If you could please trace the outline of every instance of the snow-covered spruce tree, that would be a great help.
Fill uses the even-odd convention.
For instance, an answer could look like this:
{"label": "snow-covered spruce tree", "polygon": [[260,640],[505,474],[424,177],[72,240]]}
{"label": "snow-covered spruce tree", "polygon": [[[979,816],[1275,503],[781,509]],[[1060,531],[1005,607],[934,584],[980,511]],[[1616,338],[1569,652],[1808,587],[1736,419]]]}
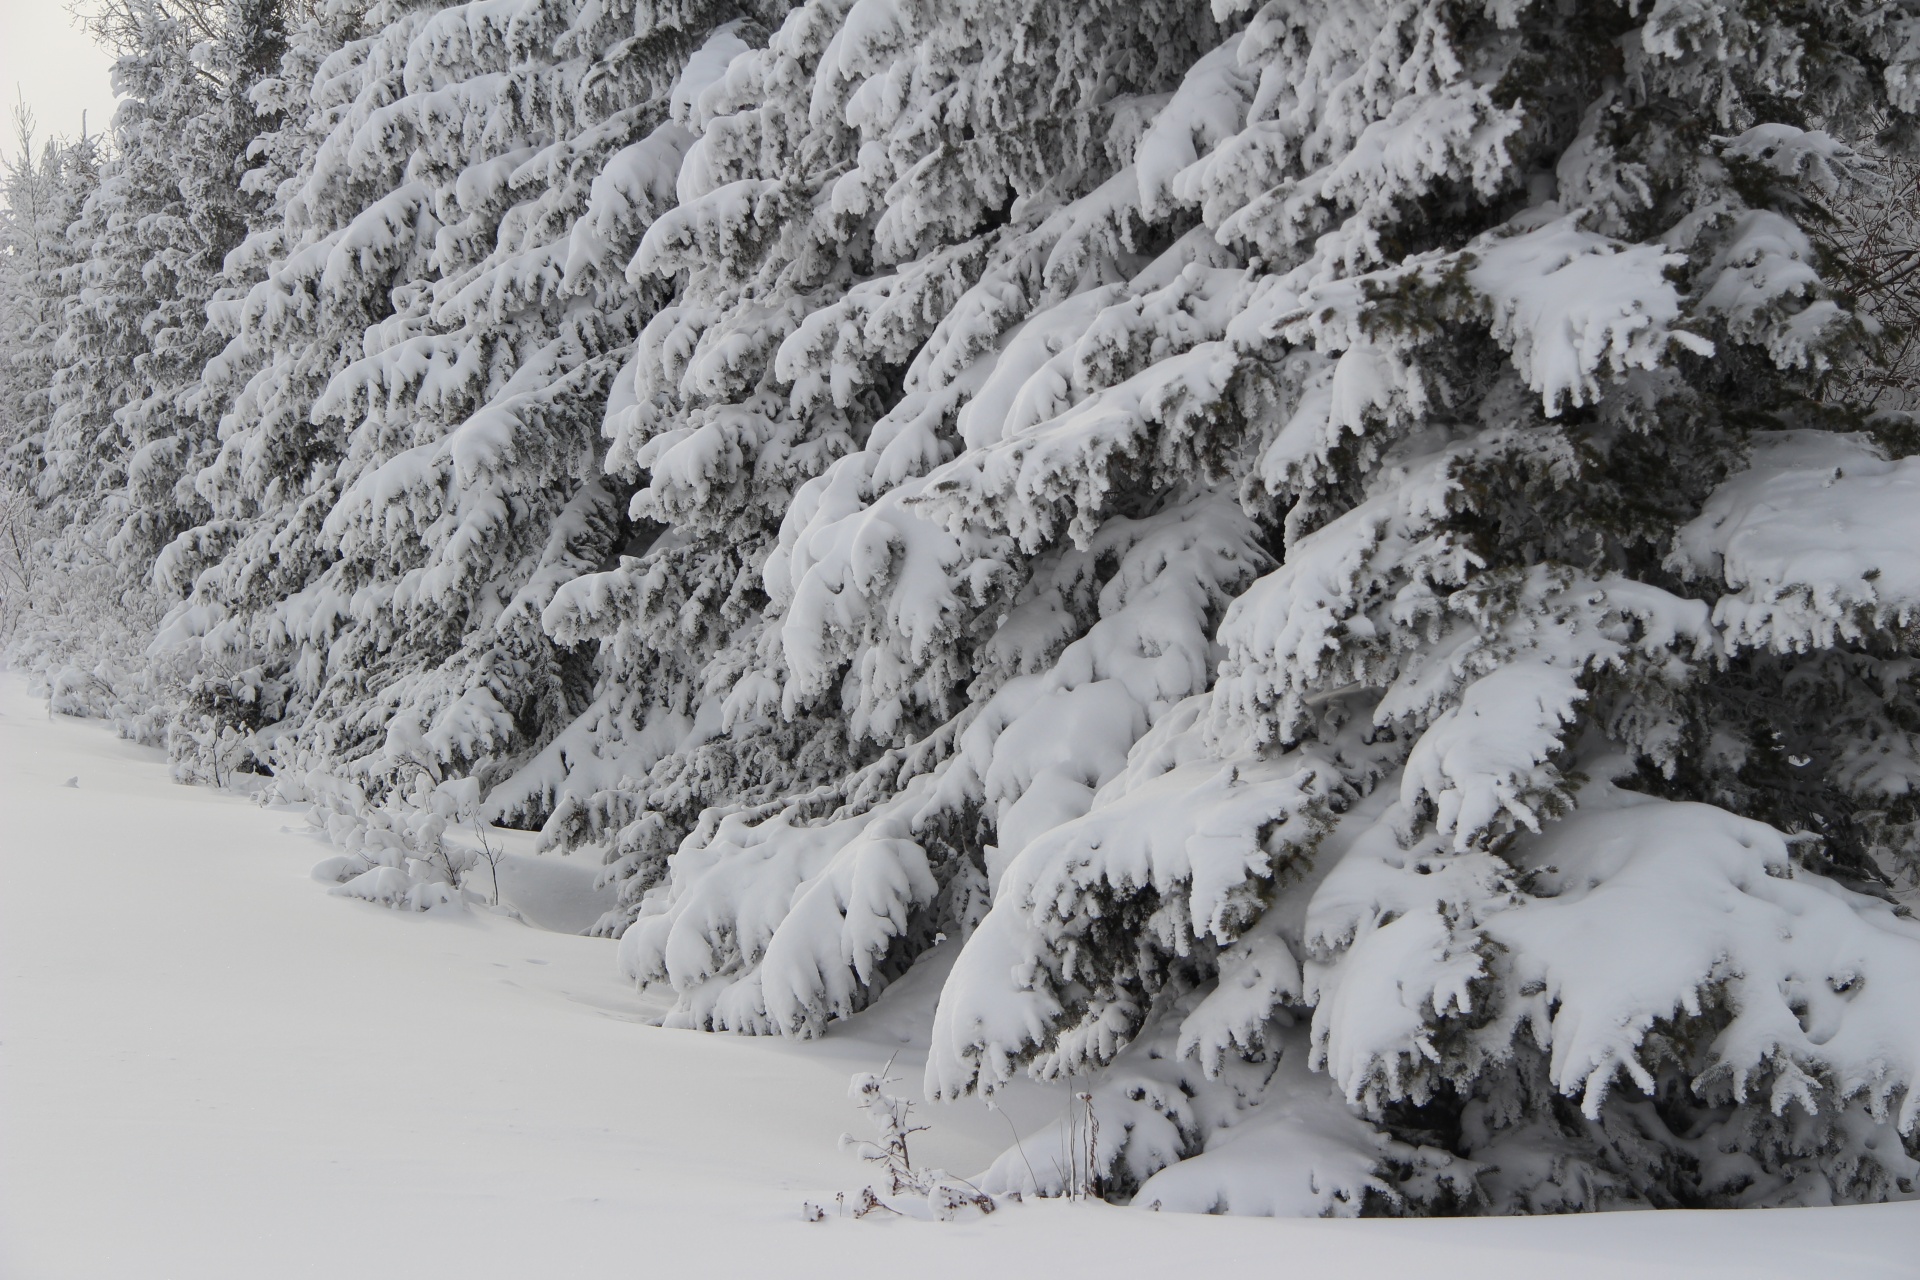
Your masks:
{"label": "snow-covered spruce tree", "polygon": [[97,179],[98,145],[93,139],[37,141],[31,112],[22,103],[13,114],[15,149],[0,184],[0,644],[10,648],[39,629],[27,625],[36,608],[60,593],[47,548],[60,526],[60,514],[41,500],[47,435],[53,414],[58,347],[73,281],[74,251],[67,232]]}
{"label": "snow-covered spruce tree", "polygon": [[[623,784],[563,798],[549,829],[560,836],[610,835],[627,902],[604,926],[620,929],[690,827],[734,810],[750,825],[798,793],[822,811],[893,801],[831,837],[836,846],[868,825],[885,842],[907,803],[890,793],[952,752],[971,712],[953,716],[1044,656],[1005,641],[988,656],[992,609],[957,616],[948,578],[977,600],[1011,607],[1021,586],[1008,539],[933,535],[901,549],[914,563],[890,569],[886,518],[826,535],[874,545],[817,549],[834,560],[817,571],[789,545],[816,513],[823,525],[947,456],[955,416],[978,383],[953,380],[1061,248],[1055,273],[1067,291],[1128,229],[1100,200],[1079,226],[1033,213],[1014,223],[1017,189],[1050,174],[1069,192],[1098,183],[1108,144],[1097,99],[1126,85],[1163,93],[1219,30],[1189,6],[1103,6],[1083,17],[1041,6],[929,17],[930,33],[917,43],[886,11],[811,4],[792,13],[766,49],[743,53],[686,113],[698,138],[678,179],[681,206],[653,226],[632,270],[684,279],[680,295],[643,332],[630,390],[609,418],[612,470],[645,483],[633,514],[667,529],[643,559],[568,587],[547,613],[562,638],[603,637],[614,696],[625,701]],[[1069,551],[1031,610],[1037,648],[1062,645],[1091,619],[1102,578],[1144,538],[1137,572],[1154,577],[1156,554],[1178,554],[1217,608],[1258,563],[1246,523],[1225,503],[1200,506],[1117,534],[1091,556]],[[885,582],[825,645],[783,645],[783,627],[823,617],[850,554],[914,594],[910,617],[888,611]],[[899,77],[919,76],[930,103],[905,115],[886,104],[864,141],[854,97],[869,74],[899,56]],[[937,931],[928,917],[908,945],[878,934],[877,969],[833,977],[838,1012],[865,1002],[871,977],[893,971]],[[962,858],[918,875],[913,892],[941,896],[960,919],[984,902],[984,879]],[[777,916],[801,876],[787,864],[752,890]],[[719,1025],[753,1026],[762,1015],[751,984],[737,1010],[716,1015]],[[735,958],[756,954],[774,918],[744,924]],[[976,845],[970,802],[951,811],[954,841]],[[714,881],[716,929],[732,934],[730,894]],[[866,649],[837,699],[842,659]],[[1025,43],[1019,54],[982,52],[981,41]],[[1201,666],[1167,677],[1203,687]],[[948,129],[968,142],[949,149],[931,131]],[[750,852],[722,880],[750,874]]]}
{"label": "snow-covered spruce tree", "polygon": [[[115,659],[135,653],[154,619],[140,566],[115,559],[113,541],[127,519],[129,446],[116,414],[133,396],[136,360],[144,351],[141,321],[155,309],[155,297],[141,277],[140,246],[111,233],[126,195],[124,158],[113,142],[95,184],[69,226],[71,264],[62,272],[62,318],[55,344],[50,416],[37,441],[35,499],[47,531],[38,548],[44,574],[57,585],[39,594],[35,614],[14,641],[10,662],[48,678],[55,705],[68,714],[112,715],[123,703],[124,669]],[[120,218],[118,231],[132,231]]]}
{"label": "snow-covered spruce tree", "polygon": [[112,153],[67,236],[76,264],[64,274],[65,322],[55,349],[54,411],[38,447],[37,501],[57,531],[45,550],[60,587],[42,594],[43,617],[16,646],[16,657],[47,672],[56,705],[73,712],[117,715],[138,736],[159,732],[154,671],[140,656],[161,610],[149,576],[158,547],[204,513],[189,480],[209,451],[217,418],[200,396],[200,369],[220,345],[205,312],[221,281],[222,261],[245,228],[247,197],[235,191],[255,129],[245,96],[260,67],[277,58],[277,0],[242,0],[220,7],[124,0],[99,12],[95,32],[120,54],[113,71],[122,102],[112,126]]}
{"label": "snow-covered spruce tree", "polygon": [[240,185],[258,124],[248,97],[255,79],[277,62],[283,41],[277,0],[234,0],[206,20],[212,31],[154,5],[138,6],[140,46],[123,56],[115,71],[125,101],[116,121],[117,163],[103,185],[102,200],[110,205],[96,253],[128,264],[148,293],[148,308],[139,321],[143,349],[134,359],[132,397],[115,415],[128,448],[125,516],[113,552],[145,578],[158,550],[182,530],[203,520],[206,507],[190,481],[208,460],[218,422],[201,392],[201,370],[223,344],[206,311],[222,284],[225,258],[246,233],[255,197]]}
{"label": "snow-covered spruce tree", "polygon": [[[195,706],[178,708],[181,729],[218,735],[223,728],[275,723],[284,718],[301,613],[287,600],[318,577],[332,560],[317,531],[338,490],[331,476],[341,454],[341,424],[309,422],[309,407],[332,375],[356,357],[362,333],[390,306],[380,287],[388,278],[371,256],[334,271],[328,292],[320,288],[329,247],[360,209],[361,189],[313,187],[307,180],[341,112],[360,90],[366,49],[359,5],[321,3],[289,28],[280,66],[259,78],[248,98],[267,128],[252,149],[240,187],[264,206],[225,265],[226,286],[209,305],[209,319],[228,342],[202,369],[202,400],[219,406],[218,451],[193,481],[211,514],[161,550],[153,570],[157,583],[177,603],[164,620],[152,651],[192,673]],[[367,288],[355,290],[356,270]]]}
{"label": "snow-covered spruce tree", "polygon": [[8,487],[30,488],[37,471],[41,436],[51,413],[51,387],[54,367],[53,347],[63,319],[61,271],[70,264],[66,229],[86,192],[76,176],[85,172],[84,153],[58,139],[39,140],[32,112],[22,103],[15,106],[9,121],[14,151],[0,176],[0,325],[0,420],[6,432],[0,462]]}
{"label": "snow-covered spruce tree", "polygon": [[[32,474],[33,502],[41,532],[33,547],[39,588],[9,645],[8,662],[46,678],[53,704],[67,713],[109,715],[128,709],[126,668],[119,660],[135,652],[153,620],[140,566],[116,559],[112,543],[127,517],[129,447],[116,414],[134,394],[135,362],[146,350],[141,323],[157,306],[157,292],[141,277],[145,248],[134,218],[123,216],[132,187],[125,148],[148,104],[136,99],[125,102],[106,138],[92,156],[94,171],[79,202],[63,212],[64,251],[52,294],[60,315],[50,326],[52,378],[45,392],[50,412],[25,446],[20,469]],[[172,25],[158,18],[127,34],[116,73],[164,65],[170,54],[184,61],[186,45]]]}
{"label": "snow-covered spruce tree", "polygon": [[622,499],[601,478],[598,432],[606,391],[656,290],[634,293],[619,274],[653,213],[667,201],[687,134],[667,118],[673,88],[710,38],[740,18],[736,6],[709,2],[608,4],[529,0],[523,3],[323,5],[299,37],[282,77],[262,92],[293,120],[272,148],[282,220],[253,238],[234,263],[262,279],[221,317],[234,337],[208,378],[235,386],[220,459],[199,478],[216,516],[169,547],[161,572],[189,594],[164,631],[163,645],[195,651],[205,671],[229,671],[235,699],[260,707],[265,731],[380,790],[426,772],[495,775],[581,711],[590,688],[590,654],[557,647],[539,626],[540,612],[559,583],[596,567],[623,535]]}
{"label": "snow-covered spruce tree", "polygon": [[[601,839],[629,884],[621,957],[631,977],[675,988],[683,1024],[815,1035],[941,941],[958,950],[939,1000],[927,1087],[944,1098],[993,1089],[1019,1072],[1090,1080],[1107,1193],[1168,1208],[1293,1213],[1809,1203],[1906,1195],[1919,1171],[1920,932],[1886,887],[1914,865],[1915,465],[1904,420],[1860,417],[1824,394],[1828,372],[1873,334],[1824,270],[1813,235],[1860,174],[1848,129],[1885,120],[1877,146],[1905,148],[1920,95],[1920,11],[1879,3],[1286,0],[1218,4],[809,2],[690,103],[678,206],[649,229],[633,271],[677,282],[609,415],[611,471],[641,484],[631,513],[665,528],[645,554],[561,589],[544,620],[563,642],[600,636],[609,692],[583,736],[619,737],[620,782],[560,801],[554,834]],[[1049,1181],[1017,1156],[995,1166],[992,1186]]]}

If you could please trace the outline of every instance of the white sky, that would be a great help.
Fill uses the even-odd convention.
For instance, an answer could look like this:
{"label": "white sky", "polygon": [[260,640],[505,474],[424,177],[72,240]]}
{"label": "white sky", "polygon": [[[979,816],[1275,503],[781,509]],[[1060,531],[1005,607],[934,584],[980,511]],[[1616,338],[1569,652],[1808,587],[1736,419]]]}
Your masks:
{"label": "white sky", "polygon": [[40,139],[53,134],[78,135],[84,111],[89,132],[104,131],[110,119],[114,101],[109,82],[110,58],[90,41],[67,12],[65,0],[0,0],[0,106],[4,106],[4,127],[0,129],[0,154],[10,156],[15,152],[11,108],[22,95],[35,114]]}

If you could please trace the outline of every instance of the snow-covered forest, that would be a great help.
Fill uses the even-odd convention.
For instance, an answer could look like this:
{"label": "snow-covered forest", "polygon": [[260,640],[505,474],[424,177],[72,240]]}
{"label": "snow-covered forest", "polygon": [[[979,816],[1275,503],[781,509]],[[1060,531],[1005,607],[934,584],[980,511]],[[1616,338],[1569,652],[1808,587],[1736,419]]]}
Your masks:
{"label": "snow-covered forest", "polygon": [[1920,534],[1920,0],[104,0],[89,11],[117,57],[113,127],[94,137],[20,140],[0,209],[0,639],[57,711],[166,750],[174,778],[303,808],[335,848],[314,874],[337,894],[419,914],[499,902],[502,826],[597,868],[608,959],[680,1028],[807,1039],[833,1033],[895,986],[923,1006],[924,1096],[971,1109],[1028,1079],[1059,1083],[1076,1104],[965,1185],[981,1198],[1090,1195],[1145,1209],[1263,1215],[1443,1215],[1875,1203],[1920,1193]]}

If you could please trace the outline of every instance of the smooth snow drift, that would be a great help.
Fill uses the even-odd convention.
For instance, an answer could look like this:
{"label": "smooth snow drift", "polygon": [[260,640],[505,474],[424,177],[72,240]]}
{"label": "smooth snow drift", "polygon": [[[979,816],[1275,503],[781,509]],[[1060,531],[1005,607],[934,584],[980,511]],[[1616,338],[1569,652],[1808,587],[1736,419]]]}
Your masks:
{"label": "smooth snow drift", "polygon": [[[866,1186],[872,1173],[835,1148],[840,1131],[865,1129],[847,1101],[847,1077],[899,1053],[904,1089],[918,1084],[928,1026],[900,1010],[926,1007],[909,989],[809,1044],[659,1030],[647,1022],[660,1011],[616,978],[613,942],[543,931],[491,913],[409,915],[329,896],[307,873],[325,848],[292,813],[169,782],[160,755],[119,742],[97,725],[49,717],[16,677],[0,690],[0,1274],[6,1280],[552,1276],[573,1274],[863,1276],[915,1276],[1162,1274],[1242,1262],[1304,1274],[1705,1278],[1915,1276],[1920,1205],[1717,1214],[1671,1213],[1489,1221],[1353,1222],[1228,1219],[1035,1201],[950,1224],[802,1219],[800,1205]],[[1062,1097],[1032,1088],[1006,1096],[1004,1117],[971,1103],[921,1108],[920,1160],[973,1174],[1007,1144],[1009,1120],[1029,1135],[1054,1116]],[[523,916],[557,922],[592,905],[566,902],[569,862],[514,865]]]}

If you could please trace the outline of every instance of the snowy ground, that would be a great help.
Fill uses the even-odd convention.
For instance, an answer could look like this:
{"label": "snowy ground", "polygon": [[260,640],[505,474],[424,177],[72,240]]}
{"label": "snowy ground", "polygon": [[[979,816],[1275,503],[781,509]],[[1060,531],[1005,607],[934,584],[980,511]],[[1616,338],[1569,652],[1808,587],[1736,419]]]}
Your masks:
{"label": "snowy ground", "polygon": [[[664,1031],[648,1026],[650,1005],[614,978],[612,943],[545,931],[497,914],[417,917],[327,895],[306,873],[325,851],[294,814],[170,783],[158,757],[85,722],[51,721],[16,677],[0,678],[0,1278],[545,1277],[593,1272],[658,1276],[1033,1276],[1231,1274],[1239,1264],[1296,1275],[1463,1277],[1920,1277],[1920,1204],[1834,1211],[1620,1215],[1529,1221],[1327,1222],[1188,1217],[1083,1204],[1031,1203],[963,1223],[801,1221],[801,1205],[870,1180],[834,1140],[859,1119],[845,1100],[848,1072],[875,1069],[919,1028],[898,999],[812,1046]],[[593,916],[590,870],[559,860],[515,859],[504,886],[524,918],[556,927]],[[972,1105],[930,1108],[920,1156],[970,1174],[1006,1144],[1008,1119]],[[1033,1089],[1008,1108],[1025,1132],[1047,1119],[1058,1099]],[[916,1084],[921,1060],[907,1049],[899,1072]]]}

